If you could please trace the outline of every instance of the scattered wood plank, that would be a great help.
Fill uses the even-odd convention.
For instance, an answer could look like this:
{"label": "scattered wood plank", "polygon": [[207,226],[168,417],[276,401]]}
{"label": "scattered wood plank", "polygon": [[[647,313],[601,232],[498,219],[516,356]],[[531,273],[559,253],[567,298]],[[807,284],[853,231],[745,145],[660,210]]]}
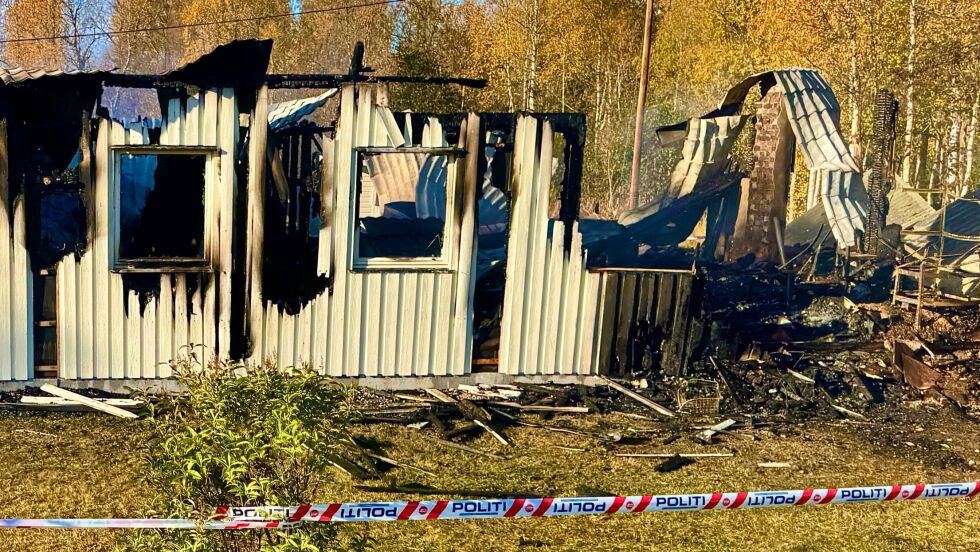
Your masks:
{"label": "scattered wood plank", "polygon": [[[92,413],[92,409],[79,403],[67,402],[63,403],[45,404],[21,403],[0,403],[0,410],[23,411],[48,412]],[[137,410],[137,407],[120,407],[120,408]]]}
{"label": "scattered wood plank", "polygon": [[701,442],[707,444],[711,444],[714,440],[716,434],[733,426],[737,423],[735,419],[727,419],[697,434],[696,439]]}
{"label": "scattered wood plank", "polygon": [[480,420],[477,419],[473,421],[475,424],[483,429],[501,443],[506,446],[510,446],[512,444],[500,434],[496,431],[488,424]]}
{"label": "scattered wood plank", "polygon": [[431,403],[435,402],[432,398],[411,395],[399,394],[395,394],[394,397],[404,400],[426,403]]}
{"label": "scattered wood plank", "polygon": [[504,457],[488,452],[484,451],[458,443],[424,435],[420,435],[423,439],[440,444],[447,447],[453,448],[474,454],[480,455],[500,460],[504,460]]}
{"label": "scattered wood plank", "polygon": [[632,399],[666,417],[675,417],[676,413],[667,408],[662,406],[651,400],[613,381],[605,379],[601,379],[605,384]]}
{"label": "scattered wood plank", "polygon": [[833,398],[827,390],[822,384],[818,383],[816,387],[825,400],[835,411],[860,420],[868,420],[865,416],[859,413],[837,405]]}
{"label": "scattered wood plank", "polygon": [[588,407],[566,406],[529,405],[522,405],[516,402],[504,401],[487,401],[487,405],[505,408],[510,408],[530,412],[574,413],[587,413],[590,411]]}
{"label": "scattered wood plank", "polygon": [[383,415],[404,414],[408,414],[420,412],[426,406],[422,405],[416,406],[387,408],[367,409],[363,410],[363,413],[369,415]]}
{"label": "scattered wood plank", "polygon": [[573,452],[586,452],[587,449],[570,447],[558,445],[550,445],[552,449],[553,448],[566,451]]}
{"label": "scattered wood plank", "polygon": [[50,384],[43,384],[41,390],[52,395],[68,399],[98,411],[118,417],[132,419],[139,418],[136,414],[115,406],[109,405],[73,392],[65,390]]}
{"label": "scattered wood plank", "polygon": [[741,402],[735,388],[728,377],[725,369],[718,364],[713,356],[708,356],[709,360],[717,372],[719,377],[728,390],[731,397],[737,404],[741,404]]}
{"label": "scattered wood plank", "polygon": [[794,377],[802,381],[811,384],[817,383],[815,380],[807,376],[792,369],[787,369],[787,372]]}
{"label": "scattered wood plank", "polygon": [[790,468],[793,466],[789,463],[781,462],[761,462],[756,465],[761,468],[774,469],[783,469]]}
{"label": "scattered wood plank", "polygon": [[503,387],[486,387],[474,385],[462,384],[458,384],[457,389],[466,393],[484,398],[496,398],[511,399],[521,397],[521,391],[510,389]]}
{"label": "scattered wood plank", "polygon": [[840,406],[830,401],[830,406],[836,411],[851,417],[861,420],[868,420],[865,416],[859,413]]}
{"label": "scattered wood plank", "polygon": [[348,460],[338,455],[328,454],[323,458],[339,470],[350,475],[353,479],[363,480],[371,478],[371,475],[363,468],[355,463]]}
{"label": "scattered wood plank", "polygon": [[446,403],[457,403],[456,399],[441,391],[437,389],[431,388],[426,388],[425,391],[440,401]]}
{"label": "scattered wood plank", "polygon": [[733,457],[735,453],[616,453],[615,457],[638,458],[668,458],[676,456],[683,458],[698,458],[721,457]]}
{"label": "scattered wood plank", "polygon": [[[48,397],[42,396],[22,396],[20,402],[26,404],[39,404],[43,405],[60,404],[64,404],[77,405],[82,403],[69,399],[55,396]],[[103,399],[97,397],[95,400],[102,403],[123,408],[128,407],[139,407],[146,404],[142,401],[132,399],[114,398]]]}

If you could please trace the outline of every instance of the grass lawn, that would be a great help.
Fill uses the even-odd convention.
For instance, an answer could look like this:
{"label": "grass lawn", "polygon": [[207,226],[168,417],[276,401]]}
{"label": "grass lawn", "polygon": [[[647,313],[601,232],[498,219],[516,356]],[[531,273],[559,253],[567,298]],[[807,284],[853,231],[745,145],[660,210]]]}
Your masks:
{"label": "grass lawn", "polygon": [[[809,423],[779,434],[764,430],[738,432],[709,447],[696,444],[686,436],[668,445],[660,444],[669,433],[665,426],[620,415],[566,417],[545,423],[582,428],[649,430],[636,444],[617,447],[621,451],[654,452],[735,451],[735,457],[705,459],[667,475],[654,472],[657,460],[617,458],[590,439],[525,427],[507,431],[516,445],[506,448],[484,434],[468,444],[509,457],[499,461],[442,447],[418,437],[417,430],[393,425],[362,426],[359,432],[384,444],[387,456],[436,473],[436,478],[398,467],[387,473],[385,483],[420,483],[439,488],[521,492],[547,495],[652,494],[980,480],[980,426],[938,406],[920,406],[876,424]],[[980,550],[980,500],[941,501],[717,512],[668,513],[543,519],[378,523],[367,528],[381,550],[614,550],[640,547],[673,550]],[[128,517],[140,515],[148,500],[148,489],[141,480],[140,425],[98,414],[0,415],[0,490],[0,517]],[[0,550],[110,550],[119,531],[43,530],[0,530]],[[335,494],[319,500],[404,500],[415,497],[357,491],[345,476],[339,476]],[[757,462],[791,462],[791,469],[762,469]]]}

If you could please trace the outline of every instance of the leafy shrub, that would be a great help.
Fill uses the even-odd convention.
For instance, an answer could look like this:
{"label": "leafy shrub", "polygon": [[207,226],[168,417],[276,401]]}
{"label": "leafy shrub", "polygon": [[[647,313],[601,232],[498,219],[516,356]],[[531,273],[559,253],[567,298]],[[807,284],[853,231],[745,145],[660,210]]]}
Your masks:
{"label": "leafy shrub", "polygon": [[[148,481],[158,494],[154,516],[206,521],[222,506],[236,505],[247,506],[290,505],[316,501],[331,479],[330,464],[353,450],[348,425],[357,414],[353,405],[353,389],[333,382],[308,368],[282,371],[271,365],[257,366],[216,362],[204,368],[184,358],[174,364],[175,375],[186,391],[153,405],[149,419]],[[342,531],[338,525],[316,523],[285,530],[248,530],[234,531],[194,530],[141,531],[130,535],[122,550],[265,551],[323,551],[366,548],[369,540],[349,526]]]}

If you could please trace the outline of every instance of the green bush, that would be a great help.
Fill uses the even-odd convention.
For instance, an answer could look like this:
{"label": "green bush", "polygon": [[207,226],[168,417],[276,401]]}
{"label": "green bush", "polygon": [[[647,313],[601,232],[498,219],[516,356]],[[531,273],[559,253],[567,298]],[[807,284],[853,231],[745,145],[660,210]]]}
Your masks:
{"label": "green bush", "polygon": [[[217,362],[205,368],[185,359],[174,364],[175,375],[186,391],[155,403],[146,422],[150,427],[147,471],[149,482],[158,494],[152,514],[157,517],[186,518],[205,521],[221,506],[238,505],[247,506],[292,505],[322,500],[332,474],[331,465],[353,451],[349,424],[357,415],[353,405],[353,389],[336,383],[307,368],[280,370],[271,365],[253,366]],[[350,526],[342,530],[337,524],[304,524],[289,530],[191,531],[166,530],[133,532],[121,548],[125,550],[262,551],[319,551],[365,549],[369,540]]]}

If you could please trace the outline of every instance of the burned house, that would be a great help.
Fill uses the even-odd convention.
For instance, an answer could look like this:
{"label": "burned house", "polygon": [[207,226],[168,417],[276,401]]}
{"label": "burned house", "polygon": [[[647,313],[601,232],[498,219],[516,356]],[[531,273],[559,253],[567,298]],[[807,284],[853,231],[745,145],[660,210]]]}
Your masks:
{"label": "burned house", "polygon": [[[310,366],[337,377],[405,378],[405,386],[426,385],[432,378],[486,372],[487,376],[580,377],[607,371],[640,328],[670,365],[681,366],[690,340],[689,300],[698,280],[690,267],[665,270],[590,266],[577,211],[586,123],[583,115],[552,113],[468,113],[424,114],[391,110],[388,88],[398,84],[481,86],[482,81],[373,76],[354,60],[350,73],[339,75],[268,74],[270,41],[239,41],[224,46],[168,74],[156,75],[7,70],[0,88],[0,226],[8,231],[0,245],[0,380],[15,386],[50,378],[89,387],[167,379],[171,360],[182,355]],[[107,99],[109,90],[142,90],[159,103],[159,116],[125,121]],[[269,96],[282,89],[312,91],[275,104]]]}
{"label": "burned house", "polygon": [[[855,161],[837,130],[839,107],[827,83],[813,70],[785,70],[753,75],[732,89],[715,112],[658,131],[662,142],[684,144],[664,196],[613,221],[584,220],[578,215],[586,118],[576,113],[419,113],[391,109],[389,90],[404,83],[425,86],[483,86],[482,80],[378,76],[364,70],[355,54],[349,73],[337,75],[268,74],[271,41],[240,41],[225,45],[167,75],[9,70],[2,74],[0,138],[0,226],[9,230],[0,244],[0,379],[14,386],[49,377],[92,387],[169,379],[172,359],[185,356],[312,366],[328,375],[408,387],[433,385],[438,377],[479,375],[483,382],[510,378],[571,379],[649,370],[681,375],[712,339],[702,265],[745,258],[770,262],[783,255],[789,173],[798,143],[810,168],[808,202],[822,212],[838,244],[857,246],[864,230],[866,196]],[[159,116],[125,121],[121,109],[107,98],[135,89],[159,106]],[[751,130],[750,164],[733,164],[736,140]],[[698,249],[678,247],[705,220],[706,234]],[[760,92],[753,112],[745,100],[753,89]]]}

